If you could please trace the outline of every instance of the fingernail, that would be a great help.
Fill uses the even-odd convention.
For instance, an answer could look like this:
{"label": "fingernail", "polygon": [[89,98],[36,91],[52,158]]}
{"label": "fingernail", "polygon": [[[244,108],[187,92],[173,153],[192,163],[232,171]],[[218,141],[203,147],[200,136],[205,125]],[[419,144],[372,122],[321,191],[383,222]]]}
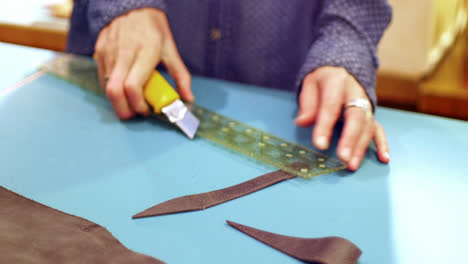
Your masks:
{"label": "fingernail", "polygon": [[298,114],[296,118],[295,119],[295,123],[296,123],[302,119],[303,119],[304,115],[305,114],[300,114],[302,113]]}
{"label": "fingernail", "polygon": [[189,98],[189,102],[192,103],[195,101],[195,98],[193,94],[190,94]]}
{"label": "fingernail", "polygon": [[390,159],[389,152],[384,152],[383,157],[387,160],[389,160]]}
{"label": "fingernail", "polygon": [[350,163],[352,168],[355,169],[357,169],[359,166],[359,158],[357,157],[353,157]]}
{"label": "fingernail", "polygon": [[351,153],[351,152],[350,148],[345,148],[341,151],[341,155],[342,159],[345,159],[343,160],[348,161],[350,157]]}
{"label": "fingernail", "polygon": [[320,136],[316,141],[316,146],[320,149],[325,150],[323,149],[327,149],[328,145],[328,144],[327,140],[325,136]]}

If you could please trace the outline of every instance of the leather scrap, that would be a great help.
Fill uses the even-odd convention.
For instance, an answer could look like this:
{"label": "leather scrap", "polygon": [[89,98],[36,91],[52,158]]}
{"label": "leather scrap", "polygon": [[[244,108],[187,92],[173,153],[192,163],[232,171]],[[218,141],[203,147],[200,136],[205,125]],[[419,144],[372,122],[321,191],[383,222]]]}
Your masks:
{"label": "leather scrap", "polygon": [[303,261],[308,262],[324,264],[355,264],[362,253],[360,249],[354,244],[348,240],[340,237],[306,238],[301,238],[281,235],[268,232],[243,225],[227,220],[227,223],[234,228],[290,256]]}
{"label": "leather scrap", "polygon": [[0,186],[0,263],[33,263],[37,264],[88,263],[111,263],[115,264],[126,263],[149,264],[160,264],[164,262],[154,258],[129,250],[114,237],[103,227],[87,220],[54,209],[21,196]]}
{"label": "leather scrap", "polygon": [[278,170],[255,178],[239,184],[226,188],[209,192],[198,194],[184,196],[172,199],[156,205],[137,214],[132,217],[133,219],[153,216],[157,216],[182,212],[202,210],[243,196],[257,191],[285,180],[291,179],[296,177],[295,175],[279,170]]}

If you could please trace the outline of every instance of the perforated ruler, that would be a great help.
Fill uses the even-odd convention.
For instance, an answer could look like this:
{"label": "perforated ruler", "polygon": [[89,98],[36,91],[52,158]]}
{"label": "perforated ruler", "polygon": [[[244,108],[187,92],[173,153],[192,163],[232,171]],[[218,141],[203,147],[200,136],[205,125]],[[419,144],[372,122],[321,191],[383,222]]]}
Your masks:
{"label": "perforated ruler", "polygon": [[[308,148],[275,136],[269,133],[209,110],[203,107],[194,104],[189,106],[192,111],[200,120],[200,126],[196,135],[203,138],[207,139],[238,153],[241,153],[249,157],[273,166],[277,168],[303,178],[308,178],[322,174],[340,170],[346,168],[345,164],[338,160]],[[103,94],[98,78],[96,63],[90,58],[66,54],[66,55],[59,56],[52,60],[41,66],[41,70],[78,85],[89,91],[99,94]],[[296,165],[301,163],[301,167]]]}

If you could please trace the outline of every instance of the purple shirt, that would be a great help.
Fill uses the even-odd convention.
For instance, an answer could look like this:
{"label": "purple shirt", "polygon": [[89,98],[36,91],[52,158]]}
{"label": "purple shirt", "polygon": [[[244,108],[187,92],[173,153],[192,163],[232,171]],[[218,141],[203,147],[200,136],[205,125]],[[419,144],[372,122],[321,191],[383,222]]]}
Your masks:
{"label": "purple shirt", "polygon": [[194,74],[292,91],[296,91],[307,74],[322,66],[340,66],[346,68],[363,86],[373,103],[376,104],[375,83],[378,60],[376,54],[376,47],[391,18],[391,9],[385,0],[201,0],[75,0],[67,49],[68,52],[90,55],[94,52],[94,45],[100,30],[118,16],[133,9],[148,7],[159,8],[166,12],[172,32],[181,55],[190,72]]}

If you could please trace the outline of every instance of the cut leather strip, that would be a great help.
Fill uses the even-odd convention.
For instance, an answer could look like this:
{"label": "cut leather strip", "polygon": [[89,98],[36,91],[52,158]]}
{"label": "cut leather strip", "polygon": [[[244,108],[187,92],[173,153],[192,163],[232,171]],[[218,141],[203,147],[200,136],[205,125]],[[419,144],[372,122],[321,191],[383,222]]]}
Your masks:
{"label": "cut leather strip", "polygon": [[0,263],[32,263],[43,264],[82,263],[117,263],[158,264],[165,263],[152,257],[137,253],[126,248],[103,227],[85,219],[64,213],[21,196],[0,186]]}
{"label": "cut leather strip", "polygon": [[308,238],[301,238],[281,235],[268,232],[243,225],[227,220],[228,224],[238,230],[290,256],[303,261],[315,263],[328,264],[355,264],[362,253],[360,249],[354,244],[348,240],[340,237]]}
{"label": "cut leather strip", "polygon": [[297,176],[279,170],[255,178],[251,180],[226,188],[209,192],[198,194],[184,196],[172,199],[156,205],[137,214],[132,217],[133,219],[154,216],[183,212],[202,210],[243,196],[262,189],[282,181],[294,178]]}

